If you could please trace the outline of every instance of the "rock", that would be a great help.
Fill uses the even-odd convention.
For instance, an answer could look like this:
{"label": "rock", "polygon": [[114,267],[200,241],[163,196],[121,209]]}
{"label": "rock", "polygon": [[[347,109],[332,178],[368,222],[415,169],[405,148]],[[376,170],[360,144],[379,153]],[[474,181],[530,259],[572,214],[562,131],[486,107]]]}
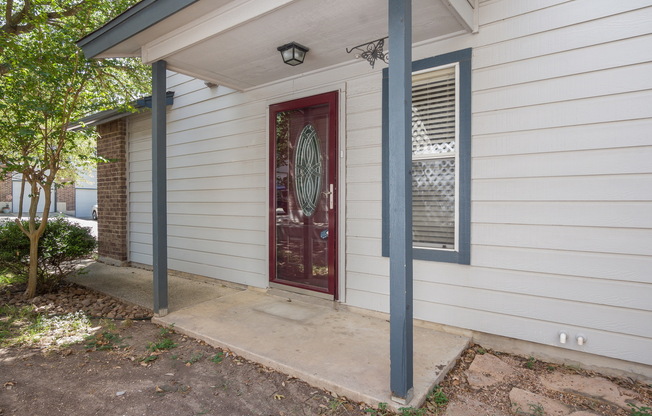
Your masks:
{"label": "rock", "polygon": [[509,397],[512,404],[513,410],[517,415],[519,411],[525,414],[543,414],[549,416],[565,416],[570,414],[571,412],[569,408],[560,402],[554,400],[528,391],[517,388],[513,388],[510,392]]}
{"label": "rock", "polygon": [[572,375],[557,373],[545,374],[541,379],[542,383],[547,389],[579,395],[610,404],[618,406],[626,410],[630,410],[628,403],[634,402],[634,393],[620,387],[608,380],[600,377],[587,377],[579,375]]}
{"label": "rock", "polygon": [[499,383],[506,377],[515,373],[516,370],[510,365],[504,362],[499,358],[491,354],[478,354],[473,361],[466,373],[467,379],[472,388],[480,388],[490,386]]}
{"label": "rock", "polygon": [[455,401],[451,402],[447,408],[443,416],[506,416],[505,414],[494,408],[467,396],[458,396]]}

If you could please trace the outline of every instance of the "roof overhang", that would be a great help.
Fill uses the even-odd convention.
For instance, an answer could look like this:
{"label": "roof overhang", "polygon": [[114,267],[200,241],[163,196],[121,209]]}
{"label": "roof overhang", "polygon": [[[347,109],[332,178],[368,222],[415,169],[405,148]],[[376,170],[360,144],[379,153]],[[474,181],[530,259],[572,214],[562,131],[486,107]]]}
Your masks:
{"label": "roof overhang", "polygon": [[[134,113],[133,111],[128,111],[117,109],[111,109],[98,112],[82,118],[69,125],[68,130],[74,131],[97,126],[119,119],[126,117]],[[136,112],[137,112],[146,108],[152,108],[152,96],[146,96],[137,99],[130,104]],[[168,91],[166,94],[166,106],[173,105],[175,91]]]}
{"label": "roof overhang", "polygon": [[[371,0],[344,1],[340,0],[144,0],[95,32],[80,40],[78,44],[89,58],[128,57],[139,57],[148,64],[165,59],[169,69],[214,83],[242,90],[303,74],[356,61],[355,56],[346,52],[347,48],[387,36],[387,1]],[[413,0],[413,44],[472,32],[476,19],[476,0]],[[276,47],[294,41],[311,48],[304,63],[295,67],[283,64]]]}

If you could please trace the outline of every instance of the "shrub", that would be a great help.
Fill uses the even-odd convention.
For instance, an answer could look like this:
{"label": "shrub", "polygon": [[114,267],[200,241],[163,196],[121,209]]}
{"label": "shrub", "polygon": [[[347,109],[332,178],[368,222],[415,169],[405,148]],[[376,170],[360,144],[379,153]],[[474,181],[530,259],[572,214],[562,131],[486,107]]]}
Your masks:
{"label": "shrub", "polygon": [[[75,270],[77,260],[90,256],[97,246],[97,241],[92,235],[90,229],[68,221],[63,217],[57,217],[49,220],[44,233],[39,242],[38,258],[38,285],[42,292],[51,290],[59,284],[61,280]],[[13,221],[6,221],[0,224],[0,269],[5,269],[18,276],[24,276],[28,274],[30,244],[28,237],[23,234],[18,225]],[[23,221],[23,226],[28,227],[27,221]]]}

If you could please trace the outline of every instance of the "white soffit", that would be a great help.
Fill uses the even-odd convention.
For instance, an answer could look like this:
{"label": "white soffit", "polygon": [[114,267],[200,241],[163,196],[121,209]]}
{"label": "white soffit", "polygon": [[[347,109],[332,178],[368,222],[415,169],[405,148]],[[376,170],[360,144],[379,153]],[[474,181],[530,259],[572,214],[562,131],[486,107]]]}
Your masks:
{"label": "white soffit", "polygon": [[[347,48],[387,36],[387,0],[201,0],[163,21],[123,42],[115,48],[124,51],[128,43],[132,52],[139,52],[145,63],[151,63],[160,59],[166,60],[170,69],[219,84],[242,90],[354,60],[354,54],[346,54]],[[466,0],[413,0],[413,43],[463,32],[471,32],[466,19],[474,13]],[[284,64],[276,47],[295,40],[310,49],[303,64],[293,67]]]}

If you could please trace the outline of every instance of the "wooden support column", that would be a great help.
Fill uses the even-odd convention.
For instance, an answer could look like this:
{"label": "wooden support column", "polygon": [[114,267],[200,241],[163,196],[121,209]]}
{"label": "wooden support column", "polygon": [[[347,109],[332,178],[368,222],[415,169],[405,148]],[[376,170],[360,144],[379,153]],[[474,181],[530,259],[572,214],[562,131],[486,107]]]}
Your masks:
{"label": "wooden support column", "polygon": [[412,94],[411,60],[412,24],[411,0],[389,0],[389,50],[391,54],[388,76],[389,92],[388,96],[389,116],[388,122],[389,142],[389,219],[390,291],[390,332],[391,392],[393,401],[403,404],[409,403],[413,394],[413,279],[412,236],[412,186],[411,182],[412,150],[411,140]]}
{"label": "wooden support column", "polygon": [[166,152],[166,62],[161,60],[152,64],[152,204],[153,226],[153,273],[154,313],[160,316],[165,316],[168,312],[168,280],[167,227],[167,195]]}

